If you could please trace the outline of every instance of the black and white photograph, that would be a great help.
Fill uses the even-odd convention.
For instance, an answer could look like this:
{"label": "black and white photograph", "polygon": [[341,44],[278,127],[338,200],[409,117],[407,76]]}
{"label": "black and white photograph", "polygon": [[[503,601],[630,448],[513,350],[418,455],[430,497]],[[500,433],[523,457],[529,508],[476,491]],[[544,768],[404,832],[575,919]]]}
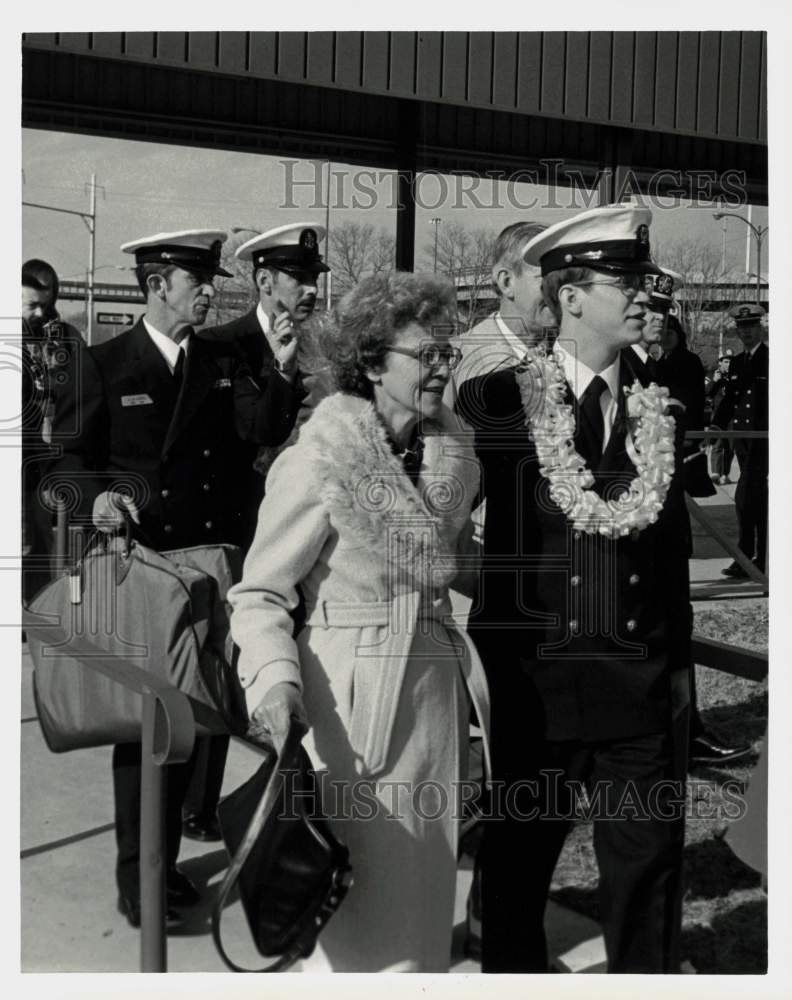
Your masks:
{"label": "black and white photograph", "polygon": [[[552,993],[576,975],[585,996],[662,990],[719,997],[737,987],[779,997],[788,967],[789,697],[786,577],[789,564],[785,311],[773,289],[785,288],[787,19],[707,5],[599,12],[519,10],[479,11],[466,27],[462,11],[434,11],[435,26],[360,28],[371,18],[309,9],[289,30],[225,30],[226,10],[151,12],[120,12],[14,11],[5,117],[10,160],[4,169],[9,245],[3,308],[4,653],[14,669],[6,732],[12,773],[6,802],[12,933],[4,964],[22,992],[84,981],[92,991],[174,989],[179,977],[140,980],[135,973],[201,973],[204,995],[309,989],[471,990]],[[329,973],[422,974],[405,980],[337,979]],[[290,974],[277,985],[235,978],[251,972]],[[640,974],[611,987],[590,975]],[[273,8],[249,20],[289,23]]]}

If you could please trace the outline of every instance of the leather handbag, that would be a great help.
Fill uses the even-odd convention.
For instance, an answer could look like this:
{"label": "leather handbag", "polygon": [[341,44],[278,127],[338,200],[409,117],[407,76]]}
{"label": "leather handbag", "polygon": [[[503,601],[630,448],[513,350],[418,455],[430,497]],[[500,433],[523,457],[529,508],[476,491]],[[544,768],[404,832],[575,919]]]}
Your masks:
{"label": "leather handbag", "polygon": [[[216,813],[231,862],[217,894],[212,914],[212,934],[218,952],[228,968],[236,972],[281,972],[313,952],[320,932],[342,902],[352,881],[348,848],[335,838],[322,811],[318,783],[305,749],[300,745],[301,732],[294,723],[278,756],[270,745],[260,768],[249,780],[220,802]],[[235,963],[227,954],[221,938],[221,920],[225,905],[237,884],[245,915],[258,953],[275,961],[260,969],[247,969]]]}
{"label": "leather handbag", "polygon": [[141,740],[142,700],[137,692],[108,678],[70,650],[70,640],[85,636],[105,653],[144,669],[219,712],[229,731],[243,734],[248,726],[243,697],[234,668],[234,657],[225,598],[227,589],[241,574],[241,555],[236,547],[220,545],[161,554],[129,538],[125,538],[95,537],[73,571],[50,582],[33,598],[26,616],[29,648],[34,665],[34,694],[39,720],[48,749],[58,752]]}

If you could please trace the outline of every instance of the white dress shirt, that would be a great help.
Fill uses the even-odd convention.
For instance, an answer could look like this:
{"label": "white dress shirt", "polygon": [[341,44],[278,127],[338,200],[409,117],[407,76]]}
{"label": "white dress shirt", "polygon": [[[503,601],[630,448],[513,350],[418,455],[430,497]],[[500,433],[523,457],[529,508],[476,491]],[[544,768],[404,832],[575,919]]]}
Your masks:
{"label": "white dress shirt", "polygon": [[189,346],[190,334],[188,334],[178,343],[155,329],[144,316],[143,324],[150,337],[162,355],[168,366],[172,375],[174,371],[179,357],[181,349],[186,354]]}
{"label": "white dress shirt", "polygon": [[259,302],[256,309],[256,315],[262,330],[265,335],[268,335],[270,331],[270,324],[269,317],[263,308],[262,304]]}
{"label": "white dress shirt", "polygon": [[607,387],[602,393],[600,399],[604,426],[603,453],[607,445],[614,424],[618,406],[618,401],[620,370],[620,355],[616,354],[616,359],[609,367],[598,373],[593,372],[587,365],[555,343],[555,355],[563,369],[567,380],[578,402],[597,373],[605,382]]}

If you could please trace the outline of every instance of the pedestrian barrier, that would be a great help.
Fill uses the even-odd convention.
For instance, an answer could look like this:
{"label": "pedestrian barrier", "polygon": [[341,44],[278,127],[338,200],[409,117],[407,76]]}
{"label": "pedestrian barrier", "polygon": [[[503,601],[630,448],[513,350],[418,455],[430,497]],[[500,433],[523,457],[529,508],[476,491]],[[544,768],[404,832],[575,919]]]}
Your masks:
{"label": "pedestrian barrier", "polygon": [[[768,653],[710,639],[694,633],[692,641],[693,659],[695,663],[750,680],[761,681],[768,675]],[[742,568],[750,579],[761,585],[764,592],[768,592],[769,580],[721,529],[703,507],[693,498],[685,494],[688,512],[704,529]],[[712,431],[687,431],[685,440],[705,440],[717,438],[730,440],[741,439],[768,440],[768,431],[723,431],[719,429]]]}

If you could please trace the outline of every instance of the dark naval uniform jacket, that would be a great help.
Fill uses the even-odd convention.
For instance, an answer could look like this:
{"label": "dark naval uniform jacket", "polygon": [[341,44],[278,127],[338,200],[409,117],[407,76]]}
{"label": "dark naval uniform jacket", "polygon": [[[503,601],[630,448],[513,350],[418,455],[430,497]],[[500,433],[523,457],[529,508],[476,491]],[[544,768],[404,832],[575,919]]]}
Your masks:
{"label": "dark naval uniform jacket", "polygon": [[62,449],[51,470],[56,479],[70,481],[78,496],[73,516],[89,522],[94,498],[103,491],[116,488],[132,495],[140,513],[140,539],[158,550],[213,543],[243,544],[247,517],[246,471],[239,458],[243,442],[279,444],[289,432],[277,386],[269,393],[262,391],[247,366],[234,353],[193,331],[185,360],[183,376],[180,385],[140,320],[133,328],[107,343],[80,350],[69,389],[57,398],[52,441]]}
{"label": "dark naval uniform jacket", "polygon": [[[475,430],[476,451],[482,465],[483,491],[487,500],[480,593],[470,612],[468,628],[481,653],[490,684],[494,717],[513,714],[509,705],[518,699],[524,734],[536,739],[598,741],[668,731],[672,714],[672,674],[686,678],[690,660],[690,627],[683,497],[677,472],[657,523],[616,541],[576,530],[551,498],[529,435],[514,371],[504,370],[470,380],[460,387],[457,410]],[[625,447],[626,421],[624,393],[620,393],[617,416],[596,476],[598,493],[609,496],[636,475]],[[637,375],[623,355],[620,367],[621,384],[631,384]],[[566,400],[578,408],[570,388]],[[519,733],[502,738],[520,742]]]}
{"label": "dark naval uniform jacket", "polygon": [[233,345],[241,357],[249,365],[254,377],[263,384],[272,377],[282,384],[281,403],[284,409],[283,417],[284,421],[293,424],[305,393],[299,372],[292,383],[278,376],[274,366],[275,358],[267,337],[263,331],[257,315],[257,306],[246,314],[225,324],[203,331],[203,335],[212,340]]}
{"label": "dark naval uniform jacket", "polygon": [[[713,414],[713,423],[724,430],[732,421],[734,430],[768,430],[768,419],[769,351],[766,343],[760,343],[752,357],[748,352],[744,352],[731,359],[728,376],[722,380],[725,384],[722,397]],[[767,441],[741,441],[735,440],[735,451],[740,444],[746,451],[757,445],[766,450]]]}

